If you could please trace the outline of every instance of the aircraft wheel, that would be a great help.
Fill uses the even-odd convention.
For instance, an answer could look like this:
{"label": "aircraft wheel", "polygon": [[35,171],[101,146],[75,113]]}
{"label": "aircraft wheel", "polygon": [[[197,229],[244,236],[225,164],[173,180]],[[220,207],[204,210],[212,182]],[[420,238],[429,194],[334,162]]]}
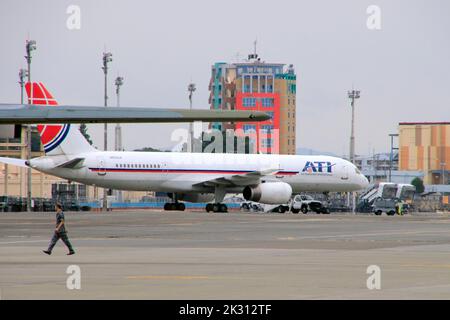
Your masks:
{"label": "aircraft wheel", "polygon": [[285,212],[285,208],[283,206],[279,206],[277,209],[277,212],[280,213],[284,213]]}
{"label": "aircraft wheel", "polygon": [[164,211],[169,211],[170,209],[169,210],[170,204],[171,203],[165,203],[164,206]]}
{"label": "aircraft wheel", "polygon": [[374,212],[376,216],[377,214],[378,216],[382,214],[382,212],[383,211],[379,210]]}
{"label": "aircraft wheel", "polygon": [[293,214],[297,214],[301,211],[298,209],[293,209],[291,210]]}
{"label": "aircraft wheel", "polygon": [[226,204],[219,204],[219,212],[223,212],[224,213],[228,212]]}
{"label": "aircraft wheel", "polygon": [[307,214],[308,212],[308,207],[305,205],[301,207],[301,211],[303,214]]}
{"label": "aircraft wheel", "polygon": [[185,211],[185,207],[186,208],[184,203],[177,203],[176,206],[176,210],[181,211]]}
{"label": "aircraft wheel", "polygon": [[211,203],[207,203],[205,208],[206,212],[210,213],[208,212],[213,211],[213,205]]}

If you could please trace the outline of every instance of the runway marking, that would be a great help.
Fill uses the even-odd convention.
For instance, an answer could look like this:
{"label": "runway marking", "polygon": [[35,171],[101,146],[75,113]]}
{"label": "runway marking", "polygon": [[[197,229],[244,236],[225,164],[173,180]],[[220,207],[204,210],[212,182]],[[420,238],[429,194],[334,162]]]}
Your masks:
{"label": "runway marking", "polygon": [[29,222],[13,222],[15,223],[7,222],[0,222],[0,225],[11,225],[13,224],[14,226],[19,225],[31,225],[29,224],[36,225],[51,225],[51,223],[45,222],[35,222],[31,221]]}
{"label": "runway marking", "polygon": [[277,240],[295,240],[298,238],[294,237],[280,237],[282,238],[277,238]]}
{"label": "runway marking", "polygon": [[14,241],[4,242],[0,242],[0,245],[6,244],[10,244],[25,243],[43,242],[49,242],[50,240],[50,239],[48,240],[30,240]]}
{"label": "runway marking", "polygon": [[193,276],[173,275],[158,275],[160,276],[152,275],[154,276],[148,275],[150,276],[130,276],[126,277],[126,279],[133,280],[197,280],[210,279],[210,277],[208,276]]}
{"label": "runway marking", "polygon": [[[49,239],[35,240],[26,240],[16,241],[0,242],[0,245],[9,244],[31,243],[40,242],[49,242],[50,240],[50,236]],[[113,240],[116,238],[70,238],[71,240],[82,241],[100,241]],[[133,239],[135,238],[131,238],[129,239]]]}
{"label": "runway marking", "polygon": [[407,267],[413,267],[426,268],[424,267],[431,268],[443,268],[445,269],[450,268],[450,264],[403,264],[400,266]]}
{"label": "runway marking", "polygon": [[438,233],[448,233],[448,230],[442,231],[431,230],[427,231],[409,231],[403,232],[399,231],[383,233],[377,233],[355,234],[332,235],[326,236],[328,235],[320,236],[310,236],[300,237],[296,238],[299,240],[306,239],[317,239],[330,238],[351,237],[358,237],[377,236],[396,235],[417,234],[425,234],[429,233],[433,234]]}

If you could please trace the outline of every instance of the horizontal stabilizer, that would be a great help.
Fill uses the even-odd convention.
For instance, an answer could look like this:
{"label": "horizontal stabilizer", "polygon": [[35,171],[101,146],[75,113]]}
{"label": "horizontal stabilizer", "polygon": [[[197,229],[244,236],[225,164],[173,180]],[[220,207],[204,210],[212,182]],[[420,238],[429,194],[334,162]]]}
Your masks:
{"label": "horizontal stabilizer", "polygon": [[62,168],[75,169],[81,168],[85,159],[86,158],[76,158],[58,165],[58,168]]}

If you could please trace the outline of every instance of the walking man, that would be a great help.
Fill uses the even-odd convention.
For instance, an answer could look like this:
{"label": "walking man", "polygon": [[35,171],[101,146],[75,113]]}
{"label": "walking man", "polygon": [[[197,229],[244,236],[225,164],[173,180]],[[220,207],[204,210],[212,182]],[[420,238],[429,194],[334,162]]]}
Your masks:
{"label": "walking man", "polygon": [[45,253],[49,255],[51,255],[52,251],[53,248],[59,239],[61,239],[68,248],[70,252],[66,255],[71,255],[75,254],[75,252],[68,238],[65,226],[64,212],[62,210],[62,206],[59,202],[55,205],[56,215],[56,226],[54,234],[49,245],[48,249],[43,251]]}

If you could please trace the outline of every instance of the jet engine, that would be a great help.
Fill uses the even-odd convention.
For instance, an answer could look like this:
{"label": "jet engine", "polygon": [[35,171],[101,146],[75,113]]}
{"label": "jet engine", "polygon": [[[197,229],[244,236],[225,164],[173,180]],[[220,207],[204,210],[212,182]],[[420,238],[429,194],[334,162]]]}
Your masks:
{"label": "jet engine", "polygon": [[[214,200],[214,194],[204,193],[176,193],[176,199],[180,201],[184,201],[194,203],[198,203],[209,202],[213,200]],[[169,198],[174,199],[174,193],[168,193]]]}
{"label": "jet engine", "polygon": [[262,183],[256,186],[246,186],[243,191],[243,195],[246,200],[251,201],[267,204],[283,204],[287,203],[290,199],[292,195],[292,189],[290,185],[284,182],[268,182]]}

